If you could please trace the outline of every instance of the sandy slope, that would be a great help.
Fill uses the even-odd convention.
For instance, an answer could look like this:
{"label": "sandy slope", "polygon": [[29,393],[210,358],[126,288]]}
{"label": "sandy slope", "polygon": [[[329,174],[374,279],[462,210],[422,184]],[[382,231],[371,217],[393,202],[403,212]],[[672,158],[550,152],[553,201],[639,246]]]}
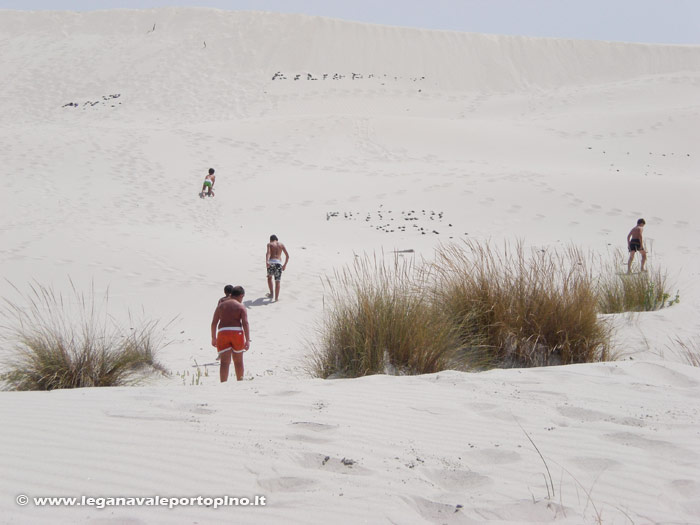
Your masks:
{"label": "sandy slope", "polygon": [[[200,10],[164,9],[77,14],[0,12],[0,147],[4,188],[0,217],[0,260],[5,278],[24,289],[33,279],[66,291],[69,280],[109,292],[111,312],[120,317],[128,309],[173,322],[162,360],[175,375],[144,388],[1,394],[1,520],[8,522],[252,522],[347,523],[594,522],[599,512],[605,523],[698,522],[700,471],[698,421],[700,372],[682,364],[670,339],[699,337],[698,210],[700,47],[660,46],[489,36],[371,26],[310,17]],[[529,246],[559,246],[571,241],[602,254],[619,247],[638,216],[647,218],[652,264],[668,269],[680,292],[681,303],[661,312],[616,318],[618,349],[625,362],[534,370],[504,370],[475,375],[448,373],[416,378],[377,377],[327,382],[307,378],[302,367],[324,300],[321,278],[362,254],[409,250],[428,259],[437,243],[463,239],[524,239]],[[214,366],[197,387],[177,375],[214,360],[207,334],[213,308],[225,283],[246,286],[254,348],[246,356],[248,382],[218,386]],[[35,495],[267,495],[266,508],[179,508],[45,509],[15,506],[15,494]],[[271,232],[287,243],[292,256],[278,304],[265,301],[264,248]],[[196,196],[207,168],[217,168],[217,197],[203,201]],[[548,462],[557,494],[547,501],[543,464],[519,425],[529,433]],[[2,296],[17,299],[8,282],[2,281]]]}

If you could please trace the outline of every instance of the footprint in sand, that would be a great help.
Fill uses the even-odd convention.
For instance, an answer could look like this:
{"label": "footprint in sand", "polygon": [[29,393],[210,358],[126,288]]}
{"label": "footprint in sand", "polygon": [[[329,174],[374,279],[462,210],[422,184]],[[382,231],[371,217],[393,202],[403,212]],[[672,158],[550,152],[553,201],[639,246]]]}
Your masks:
{"label": "footprint in sand", "polygon": [[600,472],[618,468],[622,463],[612,459],[599,457],[576,457],[573,461],[582,468],[590,472]]}
{"label": "footprint in sand", "polygon": [[288,477],[281,477],[261,479],[257,481],[262,490],[274,493],[277,492],[303,492],[316,486],[318,482],[312,479],[290,476]]}
{"label": "footprint in sand", "polygon": [[512,464],[521,461],[521,456],[516,452],[497,449],[488,449],[484,450],[481,450],[472,454],[470,453],[469,459],[474,462],[480,464],[492,465],[495,464]]}
{"label": "footprint in sand", "polygon": [[489,477],[470,470],[427,469],[421,472],[425,477],[445,490],[452,492],[463,492],[478,487],[482,487],[493,483],[493,480]]}
{"label": "footprint in sand", "polygon": [[337,429],[339,427],[336,425],[330,425],[322,423],[310,422],[300,421],[290,423],[294,428],[314,431],[315,432],[324,432]]}
{"label": "footprint in sand", "polygon": [[463,507],[459,504],[450,504],[440,503],[417,496],[407,501],[422,518],[426,522],[443,524],[478,523],[470,519],[460,511]]}
{"label": "footprint in sand", "polygon": [[675,480],[669,483],[669,486],[675,491],[681,495],[685,497],[693,497],[697,498],[700,493],[700,485],[697,481],[685,479]]}
{"label": "footprint in sand", "polygon": [[642,420],[629,417],[618,417],[598,411],[572,406],[563,406],[556,409],[562,416],[584,422],[606,421],[609,422],[629,426],[642,427],[646,425]]}
{"label": "footprint in sand", "polygon": [[317,444],[322,445],[330,442],[331,440],[320,437],[303,434],[285,434],[285,440],[291,442],[297,442]]}
{"label": "footprint in sand", "polygon": [[687,465],[689,461],[693,461],[697,459],[698,454],[690,450],[666,441],[660,440],[650,439],[640,435],[629,432],[620,432],[622,433],[607,434],[603,436],[606,440],[628,447],[646,450],[659,457],[674,462],[678,464]]}
{"label": "footprint in sand", "polygon": [[349,475],[371,475],[372,471],[359,465],[358,462],[350,458],[345,458],[333,457],[329,455],[317,453],[306,453],[301,455],[298,464],[304,468],[308,468],[335,473]]}

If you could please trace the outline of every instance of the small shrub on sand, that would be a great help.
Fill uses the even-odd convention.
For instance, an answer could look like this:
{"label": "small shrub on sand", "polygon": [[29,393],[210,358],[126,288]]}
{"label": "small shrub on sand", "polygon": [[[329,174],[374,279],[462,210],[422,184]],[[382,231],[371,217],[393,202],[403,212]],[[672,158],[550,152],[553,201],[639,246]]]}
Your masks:
{"label": "small shrub on sand", "polygon": [[374,259],[363,258],[326,281],[329,299],[324,302],[325,317],[319,331],[319,343],[312,344],[311,373],[318,377],[355,377],[380,373],[418,374],[435,372],[449,367],[458,345],[454,331],[441,311],[430,302],[429,297],[417,284],[421,278],[412,263],[395,260],[393,265]]}
{"label": "small shrub on sand", "polygon": [[[507,243],[501,251],[486,243],[468,241],[463,245],[451,245],[439,249],[434,267],[434,303],[440,304],[462,335],[462,347],[468,349],[467,359],[477,368],[521,366],[538,366],[598,361],[609,358],[610,333],[608,325],[598,317],[596,292],[593,279],[582,254],[573,247],[562,252],[539,250],[526,254],[521,243],[512,248]],[[481,342],[477,347],[468,343],[475,340]]]}
{"label": "small shrub on sand", "polygon": [[[672,299],[666,273],[656,269],[645,272],[628,274],[617,272],[615,262],[606,264],[598,282],[599,307],[601,312],[610,313],[654,311],[678,302],[678,294]],[[616,260],[623,256],[617,252],[614,258]]]}
{"label": "small shrub on sand", "polygon": [[31,286],[31,293],[23,297],[26,306],[6,301],[3,310],[2,340],[3,344],[4,369],[1,378],[6,389],[21,390],[41,390],[101,386],[116,386],[135,383],[147,373],[154,370],[164,373],[164,369],[155,361],[155,354],[162,345],[162,333],[157,322],[147,322],[138,327],[122,328],[95,303],[94,290],[88,298],[74,288],[72,297],[67,299],[44,286]]}

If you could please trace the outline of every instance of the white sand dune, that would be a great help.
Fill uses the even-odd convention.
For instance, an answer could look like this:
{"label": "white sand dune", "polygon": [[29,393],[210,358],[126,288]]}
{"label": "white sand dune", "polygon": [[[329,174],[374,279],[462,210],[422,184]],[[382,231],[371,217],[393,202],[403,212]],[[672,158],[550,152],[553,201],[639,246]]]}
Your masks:
{"label": "white sand dune", "polygon": [[[697,341],[700,333],[699,226],[700,47],[629,44],[495,36],[375,26],[313,17],[196,9],[158,9],[80,13],[0,11],[0,143],[4,189],[0,214],[0,295],[13,301],[33,281],[69,291],[69,277],[81,289],[109,290],[110,312],[119,317],[129,310],[166,321],[175,317],[161,360],[173,374],[144,387],[0,394],[0,523],[444,523],[697,523],[700,515],[700,369],[685,365],[674,340]],[[437,244],[463,239],[522,240],[529,246],[577,245],[602,254],[623,246],[627,232],[639,216],[646,218],[651,267],[666,268],[680,293],[680,304],[654,313],[615,317],[618,362],[535,369],[325,381],[309,378],[303,366],[325,303],[321,279],[360,255],[413,249],[404,257],[430,258]],[[227,282],[246,287],[253,343],[246,357],[246,382],[220,385],[208,334],[213,308]],[[41,507],[14,503],[17,496],[266,496],[265,507]],[[278,304],[265,301],[264,245],[272,232],[289,246],[291,258]],[[217,168],[216,198],[197,198],[207,168]],[[547,471],[528,434],[545,458],[555,490],[548,498]],[[198,367],[208,374],[191,384]],[[420,220],[403,221],[410,211]]]}

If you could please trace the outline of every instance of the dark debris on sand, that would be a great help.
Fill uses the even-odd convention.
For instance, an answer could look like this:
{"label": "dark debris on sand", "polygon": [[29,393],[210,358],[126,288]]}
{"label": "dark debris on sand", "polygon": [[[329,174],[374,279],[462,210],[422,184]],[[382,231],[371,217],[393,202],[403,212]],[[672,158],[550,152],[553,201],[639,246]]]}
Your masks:
{"label": "dark debris on sand", "polygon": [[436,227],[441,224],[449,232],[453,224],[444,222],[444,212],[440,211],[421,209],[403,210],[397,211],[384,209],[381,205],[379,210],[366,212],[350,211],[326,211],[326,220],[361,221],[378,231],[386,233],[414,233],[422,235],[440,235],[440,230]]}

